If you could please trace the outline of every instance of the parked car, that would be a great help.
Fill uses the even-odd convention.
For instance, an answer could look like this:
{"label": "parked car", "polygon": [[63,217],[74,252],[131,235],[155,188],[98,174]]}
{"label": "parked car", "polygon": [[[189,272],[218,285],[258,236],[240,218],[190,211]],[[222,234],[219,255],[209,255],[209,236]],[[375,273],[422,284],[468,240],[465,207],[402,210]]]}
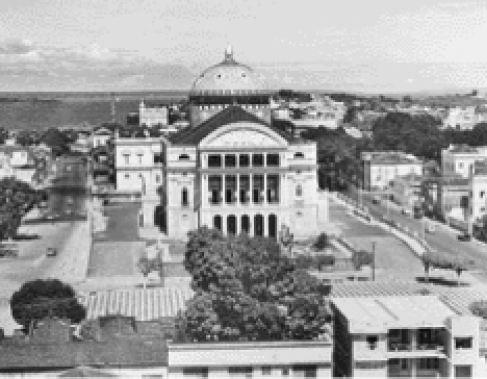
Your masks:
{"label": "parked car", "polygon": [[58,252],[57,249],[50,247],[48,248],[47,249],[46,256],[49,257],[53,257],[57,256]]}
{"label": "parked car", "polygon": [[457,239],[460,241],[465,241],[463,242],[470,241],[472,237],[470,237],[472,236],[466,233],[462,234],[461,234],[457,236]]}

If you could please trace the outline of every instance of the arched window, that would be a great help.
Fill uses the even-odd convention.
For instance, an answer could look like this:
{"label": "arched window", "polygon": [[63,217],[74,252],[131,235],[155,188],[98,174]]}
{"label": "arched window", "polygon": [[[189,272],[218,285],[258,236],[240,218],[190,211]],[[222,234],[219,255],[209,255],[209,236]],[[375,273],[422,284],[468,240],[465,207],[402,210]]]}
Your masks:
{"label": "arched window", "polygon": [[185,154],[181,154],[180,156],[179,154],[179,160],[188,160],[190,159],[189,155]]}
{"label": "arched window", "polygon": [[302,197],[302,191],[303,193],[302,187],[301,183],[300,185],[299,183],[296,187],[296,197]]}
{"label": "arched window", "polygon": [[304,158],[304,154],[302,152],[298,152],[294,154],[294,158]]}
{"label": "arched window", "polygon": [[181,200],[182,206],[188,206],[188,192],[187,188],[183,188],[182,191],[181,196]]}

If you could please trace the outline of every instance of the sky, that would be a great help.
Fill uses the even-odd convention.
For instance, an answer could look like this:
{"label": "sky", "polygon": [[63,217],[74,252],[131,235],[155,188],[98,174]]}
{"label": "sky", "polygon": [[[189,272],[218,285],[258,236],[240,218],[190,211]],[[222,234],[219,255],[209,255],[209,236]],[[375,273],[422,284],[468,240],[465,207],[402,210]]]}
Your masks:
{"label": "sky", "polygon": [[270,88],[290,88],[300,90],[326,90],[373,93],[389,93],[487,88],[487,0],[334,0],[110,0],[0,0],[0,91],[111,91],[189,89],[197,75],[207,67],[222,61],[226,46],[232,45],[236,60],[251,66],[265,77]]}

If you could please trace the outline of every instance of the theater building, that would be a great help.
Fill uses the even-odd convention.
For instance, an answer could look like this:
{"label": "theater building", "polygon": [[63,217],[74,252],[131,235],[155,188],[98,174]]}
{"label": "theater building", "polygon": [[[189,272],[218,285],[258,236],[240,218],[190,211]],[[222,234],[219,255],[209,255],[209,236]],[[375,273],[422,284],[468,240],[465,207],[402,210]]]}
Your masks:
{"label": "theater building", "polygon": [[250,68],[235,61],[231,50],[226,50],[224,61],[204,71],[195,81],[189,96],[190,126],[171,136],[165,148],[164,172],[166,188],[165,214],[168,237],[185,238],[188,231],[204,225],[220,229],[225,234],[238,234],[242,232],[257,236],[277,237],[283,226],[289,227],[296,238],[304,238],[316,235],[319,221],[328,221],[328,206],[326,197],[321,196],[318,202],[317,161],[316,142],[302,140],[270,125],[270,93],[261,77]]}

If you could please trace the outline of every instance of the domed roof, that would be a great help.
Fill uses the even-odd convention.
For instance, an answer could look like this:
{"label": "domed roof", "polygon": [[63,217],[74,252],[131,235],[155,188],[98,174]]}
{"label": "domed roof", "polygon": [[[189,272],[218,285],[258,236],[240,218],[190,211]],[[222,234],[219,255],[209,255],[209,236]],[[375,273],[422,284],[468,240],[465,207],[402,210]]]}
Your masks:
{"label": "domed roof", "polygon": [[267,92],[265,82],[261,76],[253,71],[250,67],[239,63],[234,60],[232,48],[228,47],[225,52],[225,58],[222,62],[207,69],[196,79],[190,92],[191,95],[226,95],[224,94],[245,95]]}

